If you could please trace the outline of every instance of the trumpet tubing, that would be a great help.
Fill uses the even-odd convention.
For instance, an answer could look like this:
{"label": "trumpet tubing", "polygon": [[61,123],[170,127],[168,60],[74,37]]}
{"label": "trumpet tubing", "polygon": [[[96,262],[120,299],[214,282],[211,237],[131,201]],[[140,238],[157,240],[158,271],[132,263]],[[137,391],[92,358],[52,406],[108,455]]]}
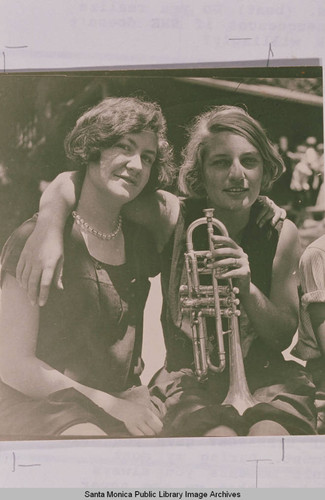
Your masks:
{"label": "trumpet tubing", "polygon": [[[186,236],[186,246],[185,261],[187,280],[187,284],[179,287],[181,311],[190,313],[195,370],[198,380],[203,382],[207,379],[209,371],[216,373],[224,371],[226,364],[226,359],[223,335],[229,333],[229,390],[223,404],[234,406],[241,415],[248,408],[256,404],[249,390],[245,374],[244,365],[240,342],[240,336],[238,318],[240,312],[238,308],[239,300],[236,296],[239,292],[238,288],[233,287],[231,279],[224,280],[227,284],[219,285],[215,269],[206,269],[205,264],[208,253],[214,250],[212,238],[215,226],[223,236],[229,236],[226,227],[218,220],[213,217],[213,209],[204,210],[205,216],[194,221],[188,228]],[[207,317],[215,317],[215,335],[217,340],[219,363],[216,365],[212,363],[210,357],[206,321]],[[209,249],[196,251],[193,245],[193,233],[196,228],[204,223],[207,227]],[[210,274],[212,284],[204,285],[200,283],[200,276]],[[223,332],[222,318],[226,318],[228,325],[227,330]]]}

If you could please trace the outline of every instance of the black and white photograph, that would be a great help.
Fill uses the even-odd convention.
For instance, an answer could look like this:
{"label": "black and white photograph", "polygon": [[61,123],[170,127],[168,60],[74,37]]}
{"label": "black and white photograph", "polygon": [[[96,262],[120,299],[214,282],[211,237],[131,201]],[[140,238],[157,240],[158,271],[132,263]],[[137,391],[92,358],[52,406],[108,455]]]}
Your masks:
{"label": "black and white photograph", "polygon": [[0,370],[0,441],[86,439],[306,436],[325,434],[325,218],[322,67],[249,68],[191,70],[95,71],[1,74],[0,79],[0,229],[1,265]]}

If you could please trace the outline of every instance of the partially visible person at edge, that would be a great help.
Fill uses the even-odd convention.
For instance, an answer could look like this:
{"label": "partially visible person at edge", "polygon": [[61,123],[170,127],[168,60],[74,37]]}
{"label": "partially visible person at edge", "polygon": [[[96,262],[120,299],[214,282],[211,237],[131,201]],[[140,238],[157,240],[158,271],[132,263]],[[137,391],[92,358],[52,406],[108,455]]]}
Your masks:
{"label": "partially visible person at edge", "polygon": [[307,368],[312,375],[316,388],[316,392],[315,403],[317,411],[317,429],[319,434],[325,434],[325,235],[323,235],[308,246],[301,257],[299,265],[301,296],[300,319],[298,333],[298,342],[292,353],[303,360],[307,360]]}
{"label": "partially visible person at edge", "polygon": [[[273,292],[278,301],[276,307],[250,282],[248,261],[239,245],[232,240],[226,240],[225,251],[229,253],[229,259],[241,263],[236,273],[245,270],[246,274],[241,292],[243,303],[246,295],[253,296],[247,303],[248,315],[262,339],[270,337],[270,343],[275,345],[276,360],[282,359],[281,352],[291,341],[297,313],[294,302],[295,293],[291,294],[294,267],[283,253],[283,242],[275,260],[277,266],[271,266],[276,251],[278,230],[266,224],[262,230],[258,225],[259,219],[259,195],[263,179],[263,187],[267,187],[272,177],[277,178],[282,172],[283,164],[269,143],[267,142],[259,125],[240,108],[227,106],[214,109],[209,116],[221,119],[220,133],[240,138],[245,143],[223,153],[224,163],[222,167],[215,166],[215,175],[208,175],[208,167],[200,159],[201,180],[196,179],[195,172],[189,174],[197,184],[198,193],[181,202],[170,193],[160,192],[153,196],[140,197],[127,214],[151,228],[161,255],[162,288],[164,300],[162,320],[167,352],[165,368],[155,377],[151,389],[152,397],[165,419],[164,435],[204,435],[212,428],[219,426],[219,416],[214,414],[211,421],[203,426],[184,425],[184,421],[195,420],[197,409],[203,407],[201,385],[197,384],[191,368],[193,364],[192,343],[180,327],[178,306],[179,270],[183,268],[184,234],[189,221],[202,216],[202,208],[208,204],[215,208],[217,217],[225,222],[232,238],[235,231],[241,236],[248,235],[248,244],[255,248],[255,258],[261,239],[266,242],[261,253],[264,262],[254,271],[256,279],[261,281],[269,293],[271,278],[265,275],[265,270],[276,275],[278,283]],[[42,217],[37,231],[26,247],[19,263],[19,276],[24,286],[29,286],[31,298],[36,299],[38,286],[41,279],[41,302],[46,298],[46,289],[55,267],[52,262],[47,272],[44,256],[56,248],[55,263],[63,251],[58,246],[57,224],[49,230],[48,225],[49,215],[54,210],[58,213],[62,231],[62,221],[75,202],[74,186],[68,182],[56,180],[56,186],[52,185],[43,197],[41,209]],[[181,382],[183,373],[197,388],[199,401],[195,401],[194,408],[187,405],[185,413],[182,401],[187,397]],[[185,153],[199,159],[202,147],[209,138],[212,145],[219,135],[211,134],[207,128],[194,148],[191,138]],[[289,245],[296,244],[296,232],[290,222],[286,221],[284,234],[289,232]],[[40,248],[41,240],[41,265],[31,257]],[[181,187],[185,186],[182,173],[188,164],[187,159],[181,170]],[[251,312],[258,306],[261,311],[258,315]],[[172,394],[167,390],[172,386],[178,389]],[[210,397],[210,403],[219,396],[213,393]],[[263,332],[257,324],[261,322],[264,326]],[[263,352],[264,356],[270,350],[267,346]],[[313,432],[306,423],[307,433]],[[265,329],[265,319],[271,324]],[[267,239],[270,231],[274,238]],[[253,341],[248,335],[248,345]],[[264,148],[259,153],[261,142]],[[289,286],[285,283],[289,275]],[[251,170],[254,174],[250,180]],[[246,139],[247,134],[251,142]]]}
{"label": "partially visible person at edge", "polygon": [[140,385],[143,312],[150,285],[148,278],[156,274],[152,237],[143,227],[121,219],[120,209],[143,191],[154,191],[161,180],[170,179],[173,169],[171,151],[166,140],[166,124],[159,105],[132,98],[108,98],[82,115],[64,142],[66,153],[82,170],[81,190],[76,210],[68,220],[63,238],[65,258],[63,272],[64,289],[52,288],[46,306],[31,305],[25,290],[20,288],[15,276],[18,259],[26,240],[34,229],[35,220],[26,221],[7,241],[2,255],[2,298],[0,368],[0,436],[8,438],[42,438],[50,436],[103,436],[116,437],[151,436],[161,433],[162,423],[150,401],[148,388]]}

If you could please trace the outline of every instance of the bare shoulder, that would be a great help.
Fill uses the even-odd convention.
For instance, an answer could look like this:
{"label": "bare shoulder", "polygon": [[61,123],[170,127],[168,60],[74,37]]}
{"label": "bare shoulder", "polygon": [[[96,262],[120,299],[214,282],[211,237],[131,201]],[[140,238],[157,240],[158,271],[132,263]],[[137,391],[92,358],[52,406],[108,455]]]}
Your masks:
{"label": "bare shoulder", "polygon": [[283,224],[278,243],[272,269],[272,281],[270,299],[280,308],[287,308],[291,307],[295,318],[297,318],[298,304],[298,297],[297,288],[298,282],[297,275],[300,252],[300,247],[298,231],[296,227],[291,221],[286,219]]}
{"label": "bare shoulder", "polygon": [[283,226],[281,231],[280,234],[279,240],[279,244],[285,245],[289,245],[293,243],[299,243],[299,235],[298,230],[296,226],[291,220],[287,219],[286,218],[283,222]]}
{"label": "bare shoulder", "polygon": [[179,198],[175,195],[169,192],[162,190],[158,190],[156,194],[158,199],[161,204],[161,215],[167,217],[170,224],[176,223],[179,215],[180,205]]}
{"label": "bare shoulder", "polygon": [[279,240],[276,253],[276,261],[282,260],[286,262],[291,261],[297,263],[298,259],[301,252],[300,247],[299,235],[298,230],[294,223],[288,219],[283,220],[283,226],[279,236]]}
{"label": "bare shoulder", "polygon": [[163,190],[159,190],[152,193],[148,193],[142,194],[126,205],[123,209],[123,214],[130,220],[147,228],[152,234],[156,243],[157,250],[161,251],[171,236],[175,228],[178,218],[180,207],[179,199],[171,193]]}

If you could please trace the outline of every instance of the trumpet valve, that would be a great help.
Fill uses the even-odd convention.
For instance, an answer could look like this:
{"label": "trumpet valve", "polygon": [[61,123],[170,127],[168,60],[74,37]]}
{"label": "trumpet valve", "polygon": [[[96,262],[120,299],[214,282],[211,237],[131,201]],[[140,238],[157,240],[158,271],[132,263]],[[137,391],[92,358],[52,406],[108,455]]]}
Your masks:
{"label": "trumpet valve", "polygon": [[240,304],[240,300],[236,298],[234,297],[236,296],[229,296],[225,299],[220,299],[220,303],[229,306],[238,306]]}
{"label": "trumpet valve", "polygon": [[234,316],[238,317],[241,314],[239,309],[232,310],[234,309],[230,308],[227,308],[222,311],[222,316],[229,318],[233,316]]}
{"label": "trumpet valve", "polygon": [[180,294],[181,296],[184,295],[188,295],[189,288],[188,285],[181,285],[179,289]]}

